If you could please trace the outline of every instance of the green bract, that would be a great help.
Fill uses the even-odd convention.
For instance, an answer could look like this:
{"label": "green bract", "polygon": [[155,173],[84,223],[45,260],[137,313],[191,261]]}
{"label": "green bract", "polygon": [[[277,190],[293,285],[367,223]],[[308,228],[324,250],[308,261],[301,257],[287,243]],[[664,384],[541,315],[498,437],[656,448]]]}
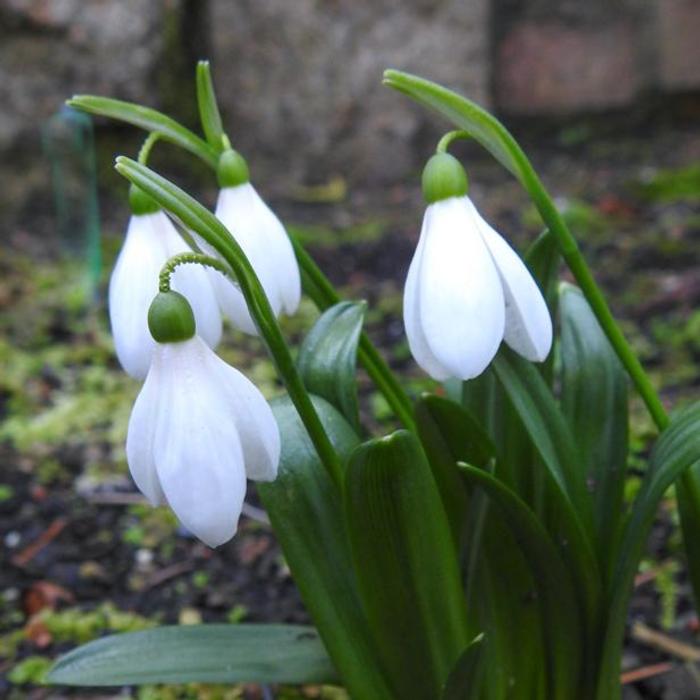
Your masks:
{"label": "green bract", "polygon": [[430,204],[452,197],[458,197],[466,195],[468,190],[468,180],[465,170],[456,158],[447,153],[437,153],[429,159],[422,173],[422,189],[425,200]]}
{"label": "green bract", "polygon": [[177,292],[171,290],[166,292],[159,292],[150,306],[148,314],[148,325],[152,336],[158,343],[171,343],[184,341],[194,337],[196,328],[192,308],[186,298]]}

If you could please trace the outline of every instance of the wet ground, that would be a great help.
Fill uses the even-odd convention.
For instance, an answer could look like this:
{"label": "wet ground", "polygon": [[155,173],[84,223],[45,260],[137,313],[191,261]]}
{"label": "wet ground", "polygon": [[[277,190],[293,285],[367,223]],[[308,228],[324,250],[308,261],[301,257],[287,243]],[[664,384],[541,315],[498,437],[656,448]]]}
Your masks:
{"label": "wet ground", "polygon": [[[139,386],[117,368],[108,332],[103,302],[107,268],[96,302],[88,302],[74,266],[48,258],[45,243],[29,225],[14,230],[0,253],[0,675],[0,694],[13,698],[61,698],[69,693],[36,685],[53,656],[77,644],[110,631],[137,629],[157,623],[239,620],[304,622],[308,619],[269,527],[254,507],[232,542],[213,552],[188,536],[167,511],[145,507],[126,474],[123,443],[130,407]],[[698,395],[700,347],[700,129],[678,120],[661,119],[634,132],[583,122],[556,129],[523,130],[525,148],[566,215],[626,331],[671,407]],[[409,358],[401,321],[401,289],[419,229],[422,205],[416,180],[383,188],[349,190],[338,180],[325,189],[310,190],[281,184],[270,192],[273,203],[296,234],[306,241],[318,262],[349,297],[369,299],[368,330],[414,392],[429,385]],[[698,623],[684,573],[674,501],[665,500],[637,584],[624,663],[627,698],[700,699],[694,663],[699,657]],[[469,170],[472,196],[484,215],[517,244],[523,246],[540,230],[540,221],[516,183],[472,146],[456,147]],[[229,332],[223,355],[273,396],[279,389],[258,341]],[[133,691],[136,698],[209,697],[265,697],[265,689],[188,688]],[[362,378],[363,421],[374,430],[389,429],[386,406]],[[632,475],[639,469],[652,428],[639,402],[634,401]],[[104,258],[113,259],[126,215],[109,200],[106,207]],[[284,323],[289,337],[297,339],[316,314],[306,303],[297,317]],[[71,696],[90,698],[124,697],[122,691],[72,691]],[[313,688],[299,692],[310,698],[331,692]]]}

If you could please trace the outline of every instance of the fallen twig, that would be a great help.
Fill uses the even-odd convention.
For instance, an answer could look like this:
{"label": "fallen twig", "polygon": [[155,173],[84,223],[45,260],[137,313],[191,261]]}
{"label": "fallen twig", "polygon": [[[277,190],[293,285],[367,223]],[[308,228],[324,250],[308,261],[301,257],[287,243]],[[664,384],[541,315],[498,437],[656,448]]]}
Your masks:
{"label": "fallen twig", "polygon": [[142,590],[147,590],[162,584],[167,581],[190,571],[194,568],[194,562],[190,561],[182,561],[156,571],[147,578]]}
{"label": "fallen twig", "polygon": [[668,635],[652,629],[640,622],[636,622],[632,627],[631,634],[632,638],[643,643],[665,652],[685,661],[694,662],[700,661],[700,648],[694,646],[680,641],[673,638]]}
{"label": "fallen twig", "polygon": [[674,665],[668,662],[661,663],[645,666],[622,673],[620,677],[620,681],[622,685],[628,684],[666,673],[674,669]]}
{"label": "fallen twig", "polygon": [[66,526],[68,522],[65,518],[56,518],[37,539],[12,558],[12,563],[18,567],[24,567],[44,548],[54,540],[63,530]]}

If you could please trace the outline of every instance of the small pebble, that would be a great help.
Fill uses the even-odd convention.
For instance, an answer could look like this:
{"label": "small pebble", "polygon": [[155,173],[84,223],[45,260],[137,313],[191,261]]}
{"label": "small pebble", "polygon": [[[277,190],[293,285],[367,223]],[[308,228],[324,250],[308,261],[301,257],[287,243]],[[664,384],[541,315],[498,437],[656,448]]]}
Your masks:
{"label": "small pebble", "polygon": [[6,547],[12,549],[17,547],[21,540],[21,536],[19,532],[15,531],[11,531],[6,535],[4,539],[4,543]]}
{"label": "small pebble", "polygon": [[149,549],[141,548],[136,551],[135,555],[136,563],[139,568],[148,568],[152,564],[154,556],[153,551]]}

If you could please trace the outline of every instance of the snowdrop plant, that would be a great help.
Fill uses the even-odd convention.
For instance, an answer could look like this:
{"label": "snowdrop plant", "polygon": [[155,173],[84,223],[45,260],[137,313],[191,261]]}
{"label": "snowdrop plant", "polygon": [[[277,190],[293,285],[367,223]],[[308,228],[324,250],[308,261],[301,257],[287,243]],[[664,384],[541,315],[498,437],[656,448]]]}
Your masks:
{"label": "snowdrop plant", "polygon": [[[257,488],[314,626],[236,624],[162,628],[102,639],[74,650],[58,661],[49,678],[52,683],[103,685],[186,681],[342,684],[353,698],[372,700],[532,700],[608,700],[621,697],[620,667],[627,608],[635,576],[660,498],[675,483],[692,583],[700,592],[700,474],[700,403],[669,414],[619,328],[570,231],[519,145],[494,117],[464,97],[416,76],[387,70],[384,83],[443,115],[457,127],[442,139],[424,171],[425,217],[404,292],[404,317],[409,345],[418,364],[443,386],[412,397],[362,329],[365,304],[342,299],[302,246],[286,233],[249,184],[248,167],[224,134],[207,63],[197,69],[198,102],[205,139],[151,108],[87,95],[70,100],[75,108],[128,122],[193,153],[219,174],[221,193],[215,214],[145,163],[119,157],[116,169],[169,216],[198,250],[176,254],[163,266],[150,315],[150,369],[132,414],[127,451],[135,482],[153,503],[167,502],[196,535],[215,546],[234,534],[247,477],[261,480]],[[174,292],[177,267],[201,266],[230,286],[218,297],[226,314],[245,331],[258,333],[286,389],[269,407],[248,380],[220,361],[199,335],[199,317],[185,286]],[[473,138],[522,184],[547,228],[522,257],[483,219],[469,199],[465,169],[446,151],[455,138]],[[659,431],[636,497],[627,503],[624,494],[628,449],[628,388],[631,383],[646,405]],[[361,419],[355,376],[359,361],[402,427],[386,436],[369,437]],[[293,357],[276,319],[279,313],[293,313],[299,299],[299,282],[321,313]],[[577,286],[558,282],[561,263],[567,266]]]}

